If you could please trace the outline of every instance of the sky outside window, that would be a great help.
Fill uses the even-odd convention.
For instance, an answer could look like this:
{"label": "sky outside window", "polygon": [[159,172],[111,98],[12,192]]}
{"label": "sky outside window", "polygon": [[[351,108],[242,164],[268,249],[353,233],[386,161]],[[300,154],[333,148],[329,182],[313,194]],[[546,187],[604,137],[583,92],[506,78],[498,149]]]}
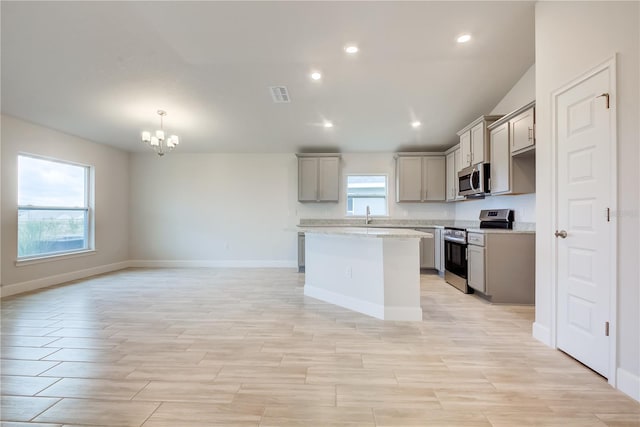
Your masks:
{"label": "sky outside window", "polygon": [[52,161],[25,156],[18,156],[18,206],[81,207],[86,207],[85,179],[86,167]]}

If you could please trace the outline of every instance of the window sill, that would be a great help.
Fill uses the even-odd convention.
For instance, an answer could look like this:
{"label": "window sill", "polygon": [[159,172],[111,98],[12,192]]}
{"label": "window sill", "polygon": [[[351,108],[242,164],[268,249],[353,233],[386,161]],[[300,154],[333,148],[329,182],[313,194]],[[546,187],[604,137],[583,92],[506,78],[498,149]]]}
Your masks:
{"label": "window sill", "polygon": [[95,254],[97,251],[94,249],[88,249],[90,250],[85,250],[69,253],[60,254],[43,256],[39,257],[20,259],[15,261],[16,267],[28,266],[29,265],[69,259],[91,255]]}

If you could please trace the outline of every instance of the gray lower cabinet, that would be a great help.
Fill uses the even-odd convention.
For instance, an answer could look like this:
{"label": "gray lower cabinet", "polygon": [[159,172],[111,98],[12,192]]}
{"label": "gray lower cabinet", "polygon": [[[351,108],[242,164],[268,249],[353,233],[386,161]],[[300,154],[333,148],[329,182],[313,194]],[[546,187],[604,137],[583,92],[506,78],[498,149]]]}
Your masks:
{"label": "gray lower cabinet", "polygon": [[483,234],[469,232],[468,237],[468,285],[490,301],[494,303],[527,304],[534,304],[535,300],[535,233],[519,233],[515,232],[497,233],[488,232]]}
{"label": "gray lower cabinet", "polygon": [[467,252],[467,260],[468,266],[467,274],[468,286],[485,294],[485,248],[483,247],[472,245],[468,245]]}
{"label": "gray lower cabinet", "polygon": [[426,237],[421,239],[420,244],[420,269],[436,269],[436,246],[439,250],[439,244],[435,243],[437,242],[436,233],[434,228],[421,228],[416,230],[421,232],[431,233],[434,237]]}
{"label": "gray lower cabinet", "polygon": [[299,232],[298,235],[298,272],[303,272],[305,268],[305,235],[303,232]]}

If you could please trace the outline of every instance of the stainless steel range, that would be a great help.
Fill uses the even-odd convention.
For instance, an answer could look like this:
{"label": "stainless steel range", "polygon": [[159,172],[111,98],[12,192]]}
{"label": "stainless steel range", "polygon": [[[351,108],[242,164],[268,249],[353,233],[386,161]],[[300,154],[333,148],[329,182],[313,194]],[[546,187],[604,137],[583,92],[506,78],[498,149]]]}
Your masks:
{"label": "stainless steel range", "polygon": [[443,235],[445,250],[445,281],[465,293],[471,293],[472,289],[467,284],[467,233],[464,228],[445,227]]}

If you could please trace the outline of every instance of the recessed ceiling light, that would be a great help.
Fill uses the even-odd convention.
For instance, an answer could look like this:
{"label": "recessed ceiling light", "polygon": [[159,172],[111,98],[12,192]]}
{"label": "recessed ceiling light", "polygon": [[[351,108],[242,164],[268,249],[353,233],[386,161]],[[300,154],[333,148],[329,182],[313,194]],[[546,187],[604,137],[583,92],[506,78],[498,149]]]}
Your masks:
{"label": "recessed ceiling light", "polygon": [[413,121],[411,124],[411,125],[413,128],[417,128],[421,126],[421,122],[419,121]]}
{"label": "recessed ceiling light", "polygon": [[326,121],[325,121],[323,125],[326,128],[332,128],[334,126],[332,122]]}
{"label": "recessed ceiling light", "polygon": [[346,53],[350,54],[354,54],[358,52],[359,50],[357,46],[353,45],[349,45],[344,48],[344,49]]}
{"label": "recessed ceiling light", "polygon": [[457,42],[460,43],[465,43],[471,40],[471,35],[469,34],[462,34],[464,35],[461,35],[457,38]]}
{"label": "recessed ceiling light", "polygon": [[322,76],[321,73],[317,72],[313,72],[311,75],[311,78],[314,80],[320,80]]}

